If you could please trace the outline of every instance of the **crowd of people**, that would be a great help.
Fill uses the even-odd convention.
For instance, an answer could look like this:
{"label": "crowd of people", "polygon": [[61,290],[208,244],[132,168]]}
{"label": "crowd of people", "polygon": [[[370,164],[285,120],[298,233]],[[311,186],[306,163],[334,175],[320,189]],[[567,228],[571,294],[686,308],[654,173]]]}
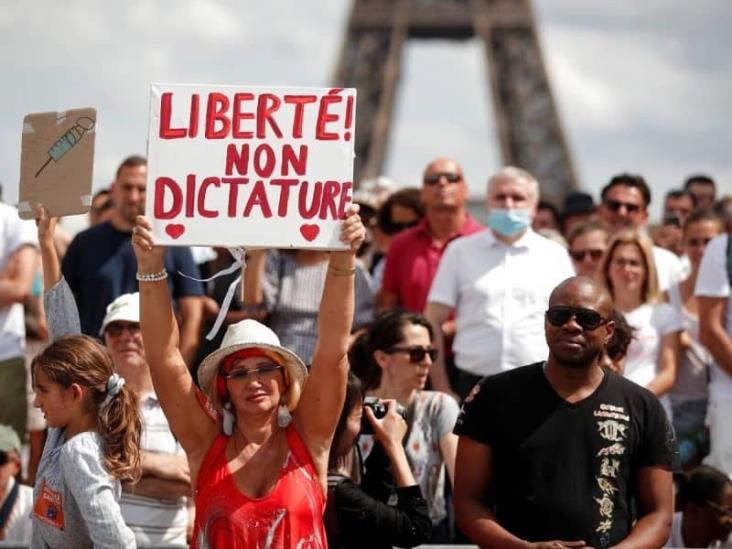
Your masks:
{"label": "crowd of people", "polygon": [[[732,545],[732,432],[724,423],[732,413],[732,197],[717,197],[714,180],[697,174],[665,197],[661,223],[649,224],[650,188],[641,175],[625,173],[610,178],[596,203],[588,193],[572,192],[560,206],[540,200],[540,182],[522,168],[506,167],[487,178],[484,220],[477,221],[468,210],[468,185],[457,161],[439,157],[425,167],[420,188],[399,188],[384,178],[362,182],[340,226],[344,251],[260,250],[247,252],[246,269],[214,277],[238,260],[227,248],[157,247],[144,210],[148,163],[135,155],[123,160],[109,189],[95,194],[89,215],[90,227],[71,239],[41,203],[34,223],[19,220],[16,209],[0,203],[0,540],[40,547],[141,546],[371,548],[471,542],[486,547],[707,547]],[[220,310],[229,287],[241,276],[242,287],[228,309]],[[211,340],[204,337],[219,316],[224,324]]]}

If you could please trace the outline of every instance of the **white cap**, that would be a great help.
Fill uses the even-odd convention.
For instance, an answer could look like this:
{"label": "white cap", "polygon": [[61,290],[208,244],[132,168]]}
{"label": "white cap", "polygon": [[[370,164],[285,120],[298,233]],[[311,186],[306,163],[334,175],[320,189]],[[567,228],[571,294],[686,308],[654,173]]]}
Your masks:
{"label": "white cap", "polygon": [[108,325],[113,322],[120,321],[135,322],[140,323],[139,293],[135,292],[121,295],[107,306],[106,313],[101,326],[99,334],[103,336],[105,330]]}

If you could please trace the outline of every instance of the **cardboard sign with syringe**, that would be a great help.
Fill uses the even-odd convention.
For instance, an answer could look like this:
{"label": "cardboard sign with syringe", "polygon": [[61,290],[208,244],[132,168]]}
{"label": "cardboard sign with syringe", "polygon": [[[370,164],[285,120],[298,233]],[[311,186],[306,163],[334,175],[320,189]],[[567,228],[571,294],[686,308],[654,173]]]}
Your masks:
{"label": "cardboard sign with syringe", "polygon": [[41,203],[48,208],[51,215],[56,216],[87,213],[90,208],[92,195],[92,179],[95,139],[97,124],[97,114],[95,108],[83,108],[57,112],[27,114],[23,122],[20,180],[18,209],[21,219],[34,219],[36,204]]}

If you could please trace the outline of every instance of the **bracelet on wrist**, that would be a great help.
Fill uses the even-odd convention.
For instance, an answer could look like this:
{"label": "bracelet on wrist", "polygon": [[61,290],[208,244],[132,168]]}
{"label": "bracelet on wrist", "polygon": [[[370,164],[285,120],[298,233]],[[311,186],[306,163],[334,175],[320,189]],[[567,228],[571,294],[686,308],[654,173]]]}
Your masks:
{"label": "bracelet on wrist", "polygon": [[328,267],[332,273],[336,276],[349,276],[354,275],[356,271],[356,267],[346,268],[341,268],[333,266]]}
{"label": "bracelet on wrist", "polygon": [[137,281],[142,282],[156,282],[164,280],[168,278],[168,272],[164,269],[155,273],[141,273],[137,272],[136,277]]}

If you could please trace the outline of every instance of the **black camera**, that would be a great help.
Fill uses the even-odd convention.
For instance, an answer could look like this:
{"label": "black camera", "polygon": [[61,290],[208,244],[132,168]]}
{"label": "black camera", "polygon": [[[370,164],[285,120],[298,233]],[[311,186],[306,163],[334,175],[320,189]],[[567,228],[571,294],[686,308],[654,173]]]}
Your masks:
{"label": "black camera", "polygon": [[[366,397],[364,400],[364,408],[367,407],[371,409],[376,419],[382,419],[387,413],[387,405],[379,400],[377,397]],[[361,423],[361,434],[374,434],[373,428],[368,418],[364,412]],[[406,408],[400,404],[396,402],[396,410],[399,415],[406,420]]]}

